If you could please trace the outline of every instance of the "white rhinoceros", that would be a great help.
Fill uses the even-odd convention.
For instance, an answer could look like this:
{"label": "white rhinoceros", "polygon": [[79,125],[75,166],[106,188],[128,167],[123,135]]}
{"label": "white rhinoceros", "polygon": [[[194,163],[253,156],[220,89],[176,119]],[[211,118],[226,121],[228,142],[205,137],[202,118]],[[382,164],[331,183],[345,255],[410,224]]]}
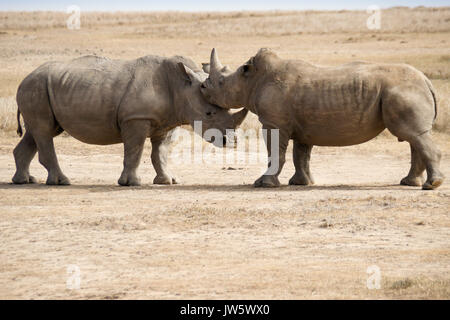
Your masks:
{"label": "white rhinoceros", "polygon": [[[118,183],[127,186],[141,184],[136,174],[146,138],[150,136],[152,144],[151,160],[157,174],[153,182],[157,184],[169,184],[176,183],[176,179],[168,173],[166,166],[167,162],[167,134],[176,127],[185,124],[192,124],[196,120],[202,120],[202,129],[215,128],[224,133],[227,128],[234,129],[242,122],[246,114],[246,110],[232,114],[228,111],[208,103],[202,96],[199,89],[201,83],[208,76],[192,60],[179,56],[168,58],[153,56],[147,56],[128,61],[107,59],[95,56],[86,56],[67,62],[49,62],[39,67],[24,79],[17,90],[18,111],[17,115],[19,135],[23,135],[19,115],[23,115],[26,132],[14,151],[17,171],[12,179],[15,184],[34,183],[35,179],[29,173],[29,164],[38,150],[40,163],[48,170],[47,185],[68,185],[70,180],[61,172],[54,149],[53,138],[64,131],[82,142],[101,145],[124,143],[124,168]],[[214,141],[216,145],[221,145],[223,141]]]}
{"label": "white rhinoceros", "polygon": [[[313,145],[324,146],[344,146],[362,143],[372,139],[386,128],[401,141],[409,142],[411,149],[411,168],[408,175],[401,180],[401,184],[413,186],[423,185],[423,189],[433,189],[439,187],[445,179],[439,168],[441,153],[431,139],[431,130],[437,114],[435,94],[431,83],[423,73],[408,65],[359,62],[355,62],[336,67],[321,67],[302,61],[286,60],[280,59],[272,50],[262,49],[246,63],[233,72],[222,66],[213,48],[210,65],[203,65],[208,69],[210,76],[202,85],[202,92],[208,101],[225,108],[244,107],[256,114],[265,129],[279,129],[278,156],[271,160],[272,141],[270,133],[266,139],[270,162],[268,172],[254,182],[256,187],[275,187],[280,185],[278,177],[285,161],[285,152],[290,138],[294,141],[293,157],[296,171],[288,184],[299,185],[313,184],[313,180],[309,167],[310,156]],[[278,168],[271,170],[270,163],[278,163]],[[422,174],[427,170],[427,180],[423,183]]]}

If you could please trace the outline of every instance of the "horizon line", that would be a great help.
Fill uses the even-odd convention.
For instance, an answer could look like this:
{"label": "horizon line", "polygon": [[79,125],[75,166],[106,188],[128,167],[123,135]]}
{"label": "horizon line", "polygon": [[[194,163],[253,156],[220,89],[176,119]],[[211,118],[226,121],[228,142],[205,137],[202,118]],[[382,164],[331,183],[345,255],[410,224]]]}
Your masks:
{"label": "horizon line", "polygon": [[[354,8],[344,8],[340,9],[332,8],[328,9],[324,8],[308,9],[272,9],[266,8],[268,9],[247,9],[225,10],[194,10],[162,9],[129,9],[109,10],[105,9],[95,10],[97,9],[89,10],[83,10],[83,12],[93,12],[116,13],[120,12],[131,13],[154,13],[156,12],[161,13],[165,12],[170,13],[174,12],[183,13],[224,13],[247,12],[290,12],[321,11],[337,12],[344,11],[366,11],[367,8],[362,9]],[[417,6],[393,6],[385,7],[379,6],[381,10],[398,9],[435,9],[450,8],[450,6],[432,6],[421,5]],[[66,13],[66,9],[48,9],[38,10],[32,9],[4,10],[0,9],[0,12],[31,12],[29,13],[38,12],[61,12]]]}

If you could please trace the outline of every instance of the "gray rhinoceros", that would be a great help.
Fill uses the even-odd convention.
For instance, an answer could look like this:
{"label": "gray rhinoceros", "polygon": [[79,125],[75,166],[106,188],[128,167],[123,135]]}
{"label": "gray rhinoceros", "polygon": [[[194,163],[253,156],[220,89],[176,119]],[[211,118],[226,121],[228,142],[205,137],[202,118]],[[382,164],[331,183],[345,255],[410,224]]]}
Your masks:
{"label": "gray rhinoceros", "polygon": [[[40,163],[48,170],[47,185],[68,185],[70,180],[61,172],[54,149],[53,138],[64,131],[80,141],[91,144],[103,145],[124,143],[124,168],[118,183],[126,186],[139,185],[140,181],[136,174],[146,138],[150,136],[152,144],[151,160],[157,175],[153,182],[157,184],[168,184],[177,183],[176,179],[167,171],[167,149],[169,131],[182,124],[192,124],[196,120],[202,121],[202,129],[215,128],[224,133],[227,128],[235,128],[244,120],[247,110],[232,114],[227,110],[208,104],[198,89],[207,76],[192,60],[179,56],[168,58],[153,56],[147,56],[128,61],[115,60],[94,56],[84,56],[66,63],[60,62],[49,62],[39,67],[24,79],[20,85],[17,92],[18,114],[18,133],[21,137],[20,113],[23,115],[26,132],[14,151],[17,172],[12,179],[15,184],[34,183],[35,179],[29,175],[29,164],[38,150]],[[213,141],[221,147],[222,141]]]}
{"label": "gray rhinoceros", "polygon": [[423,184],[422,172],[427,171],[427,179],[422,189],[434,189],[441,185],[444,180],[444,176],[439,169],[441,154],[431,139],[431,130],[437,114],[437,108],[435,96],[431,83],[423,73],[412,67],[404,64],[379,64],[363,62],[355,62],[336,67],[320,67],[303,61],[281,60],[272,50],[262,49],[246,63],[233,72],[222,66],[214,49],[212,50],[210,66],[204,65],[210,75],[202,85],[201,90],[207,100],[224,108],[244,107],[256,114],[265,129],[279,129],[278,158],[271,159],[272,134],[268,133],[266,140],[269,157],[269,170],[271,162],[277,162],[278,166],[273,174],[266,173],[255,182],[255,187],[275,187],[280,185],[278,177],[285,161],[285,153],[289,140],[293,139],[293,159],[296,171],[288,184],[297,185],[308,185],[314,183],[309,167],[310,156],[313,145],[324,146],[347,146],[365,142],[375,137],[386,128],[400,140],[410,142],[411,152],[411,168],[408,175],[400,181],[402,185],[418,186]]}

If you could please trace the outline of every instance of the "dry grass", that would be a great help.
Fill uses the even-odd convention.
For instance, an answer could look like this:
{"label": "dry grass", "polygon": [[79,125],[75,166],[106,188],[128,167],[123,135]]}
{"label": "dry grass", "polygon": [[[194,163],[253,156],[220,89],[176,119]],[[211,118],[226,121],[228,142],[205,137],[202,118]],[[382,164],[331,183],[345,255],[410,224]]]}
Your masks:
{"label": "dry grass", "polygon": [[[83,27],[91,28],[110,27],[136,27],[135,32],[155,36],[167,36],[171,38],[196,36],[205,37],[225,35],[242,36],[281,36],[306,33],[341,33],[370,32],[366,27],[366,22],[368,15],[365,11],[342,11],[285,11],[247,12],[205,12],[201,13],[165,12],[81,12],[81,23]],[[382,11],[382,33],[438,32],[448,31],[450,23],[450,7],[430,8],[402,8],[387,9]],[[52,28],[62,28],[66,26],[67,14],[62,12],[0,12],[0,30],[32,30]]]}
{"label": "dry grass", "polygon": [[5,131],[3,132],[15,130],[17,129],[16,112],[17,114],[17,105],[15,97],[0,97],[0,130]]}

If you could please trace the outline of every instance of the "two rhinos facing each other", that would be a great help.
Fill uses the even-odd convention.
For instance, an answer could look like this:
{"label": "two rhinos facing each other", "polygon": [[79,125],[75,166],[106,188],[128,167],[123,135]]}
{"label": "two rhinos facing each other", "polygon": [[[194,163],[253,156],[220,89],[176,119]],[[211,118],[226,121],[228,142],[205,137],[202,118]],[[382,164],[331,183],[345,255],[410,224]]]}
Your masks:
{"label": "two rhinos facing each other", "polygon": [[[139,185],[140,181],[136,175],[145,139],[150,136],[152,144],[152,162],[157,174],[153,183],[170,184],[178,182],[167,170],[168,134],[175,127],[201,120],[203,131],[213,127],[226,135],[226,129],[235,129],[242,123],[248,111],[255,113],[267,131],[266,142],[269,158],[268,171],[255,181],[255,187],[278,187],[280,183],[278,177],[284,165],[288,140],[294,140],[293,157],[295,173],[288,183],[292,185],[312,185],[314,181],[309,166],[312,146],[347,146],[365,142],[375,137],[386,128],[401,141],[407,141],[411,147],[411,169],[400,184],[435,189],[443,183],[444,176],[439,169],[441,154],[431,139],[431,129],[438,113],[433,86],[423,73],[408,65],[355,62],[336,67],[317,66],[301,60],[282,60],[272,50],[262,49],[234,72],[220,63],[217,53],[213,48],[209,65],[205,65],[202,72],[191,59],[177,56],[170,58],[148,56],[129,61],[111,60],[94,56],[86,56],[66,63],[52,62],[42,65],[23,80],[17,92],[18,116],[23,115],[26,133],[14,151],[17,170],[13,178],[13,183],[32,183],[36,181],[29,173],[29,165],[38,150],[40,163],[48,170],[47,184],[70,184],[59,167],[53,144],[53,138],[64,130],[77,139],[90,144],[105,144],[124,143],[124,168],[118,183],[122,185]],[[231,108],[244,108],[236,113],[229,112]],[[424,181],[423,176],[425,170],[428,178]]]}

